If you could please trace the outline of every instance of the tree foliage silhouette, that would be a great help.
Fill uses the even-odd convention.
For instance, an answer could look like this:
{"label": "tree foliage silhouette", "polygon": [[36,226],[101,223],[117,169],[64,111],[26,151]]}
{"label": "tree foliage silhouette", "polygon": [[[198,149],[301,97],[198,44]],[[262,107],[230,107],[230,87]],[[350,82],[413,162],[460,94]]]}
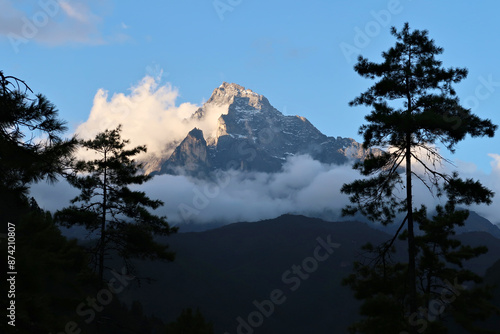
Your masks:
{"label": "tree foliage silhouette", "polygon": [[55,106],[42,94],[33,95],[31,88],[21,79],[11,76],[6,76],[0,70],[0,210],[4,219],[12,221],[15,217],[15,211],[17,207],[22,207],[26,199],[29,184],[45,179],[55,181],[58,175],[64,172],[64,168],[76,145],[76,139],[64,139],[60,136],[66,129],[64,122],[57,118],[58,112]]}
{"label": "tree foliage silhouette", "polygon": [[[351,202],[343,211],[344,215],[351,215],[358,211],[373,221],[379,221],[385,224],[393,223],[397,214],[403,212],[405,216],[398,233],[406,223],[408,250],[407,286],[409,290],[407,314],[415,314],[417,310],[417,286],[416,265],[417,249],[415,244],[412,182],[414,178],[419,180],[432,192],[441,195],[442,185],[458,178],[440,171],[438,166],[444,159],[434,145],[440,144],[453,153],[456,145],[468,135],[475,137],[487,136],[493,137],[497,126],[492,124],[490,120],[483,120],[461,105],[452,84],[462,81],[467,76],[467,70],[463,68],[442,68],[442,62],[435,57],[443,52],[442,48],[435,45],[433,40],[428,38],[428,31],[411,30],[407,22],[400,32],[392,27],[391,33],[396,39],[396,44],[387,51],[382,53],[383,63],[374,63],[360,56],[354,70],[364,78],[379,80],[366,91],[350,102],[351,106],[364,105],[372,108],[371,113],[365,117],[368,123],[361,126],[359,132],[363,137],[364,148],[381,147],[388,149],[379,155],[372,154],[365,160],[354,165],[365,178],[343,185],[342,192],[348,194]],[[490,195],[475,198],[475,202],[488,203]],[[404,189],[405,195],[403,199],[398,198],[397,189]],[[423,173],[416,173],[412,163],[419,166]],[[404,173],[399,174],[404,167]]]}
{"label": "tree foliage silhouette", "polygon": [[[90,278],[85,255],[75,241],[68,241],[61,234],[49,213],[41,210],[34,198],[28,198],[30,184],[43,180],[56,181],[58,176],[65,173],[65,169],[76,146],[76,138],[63,139],[62,135],[66,128],[63,121],[59,119],[56,107],[42,94],[35,95],[26,82],[16,77],[6,75],[0,70],[0,215],[2,219],[2,229],[7,230],[7,222],[15,226],[15,248],[9,247],[9,254],[15,257],[16,284],[15,299],[2,298],[1,304],[3,309],[7,309],[7,304],[14,300],[16,308],[15,328],[18,333],[46,332],[62,328],[72,315],[69,306],[81,301],[84,296],[82,285],[89,284]],[[0,326],[0,332],[9,332],[13,328],[4,320]],[[0,238],[0,247],[7,255],[7,239]],[[8,291],[7,280],[2,280],[0,287],[2,291]]]}
{"label": "tree foliage silhouette", "polygon": [[151,179],[151,176],[139,173],[141,166],[134,161],[132,157],[147,150],[144,146],[138,146],[131,149],[124,149],[129,141],[120,139],[121,126],[117,128],[99,133],[93,140],[79,141],[82,146],[96,155],[96,159],[73,161],[74,173],[67,178],[70,184],[81,190],[80,194],[71,201],[72,205],[57,212],[56,216],[63,226],[82,225],[90,232],[96,232],[99,238],[97,243],[91,251],[99,277],[103,282],[106,256],[111,251],[115,251],[124,260],[129,270],[133,270],[129,261],[131,257],[154,258],[169,260],[174,260],[174,253],[167,250],[168,246],[155,241],[153,236],[165,236],[175,232],[177,228],[169,226],[165,217],[160,217],[151,213],[148,209],[155,209],[164,204],[158,200],[152,200],[143,192],[130,190],[129,185],[141,184]]}

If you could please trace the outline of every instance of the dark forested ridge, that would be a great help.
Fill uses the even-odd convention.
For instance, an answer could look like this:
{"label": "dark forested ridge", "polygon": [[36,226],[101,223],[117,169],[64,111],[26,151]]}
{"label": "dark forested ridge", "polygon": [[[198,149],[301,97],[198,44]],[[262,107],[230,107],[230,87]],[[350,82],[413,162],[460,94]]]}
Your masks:
{"label": "dark forested ridge", "polygon": [[[377,244],[390,239],[390,235],[374,229],[365,223],[355,222],[329,222],[304,216],[284,215],[279,218],[250,223],[237,223],[202,232],[181,233],[168,238],[168,242],[178,255],[175,262],[165,265],[152,262],[138,264],[141,270],[154,273],[152,283],[132,288],[123,296],[128,301],[138,299],[144,306],[144,311],[171,322],[178,314],[178,308],[199,307],[202,313],[213,322],[217,333],[234,333],[240,324],[239,317],[249,324],[248,316],[258,310],[253,301],[258,304],[270,299],[270,294],[277,289],[283,292],[282,304],[275,304],[271,315],[263,318],[261,326],[252,327],[257,333],[347,333],[347,326],[358,318],[357,311],[359,306],[348,287],[341,286],[341,280],[352,271],[352,262],[362,260],[360,246],[368,242]],[[467,263],[468,267],[481,275],[500,258],[500,241],[484,231],[460,234],[459,239],[465,243],[487,245],[489,253]],[[317,238],[327,241],[329,235],[332,243],[340,244],[324,262],[317,261],[317,268],[313,267],[314,261],[305,259],[313,257],[315,249],[319,244]],[[294,273],[293,266],[304,266],[312,272],[301,271],[306,279],[301,278],[299,271]],[[404,259],[404,251],[396,256]],[[399,243],[398,248],[404,249],[404,243]],[[259,325],[258,317],[252,320]]]}

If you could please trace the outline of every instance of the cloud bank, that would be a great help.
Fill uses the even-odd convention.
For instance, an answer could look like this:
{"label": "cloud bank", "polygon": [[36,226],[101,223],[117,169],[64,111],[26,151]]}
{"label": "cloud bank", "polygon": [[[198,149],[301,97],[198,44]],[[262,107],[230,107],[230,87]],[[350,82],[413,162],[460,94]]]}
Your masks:
{"label": "cloud bank", "polygon": [[[156,176],[149,182],[140,186],[134,186],[133,189],[144,191],[152,198],[163,200],[166,204],[155,212],[160,215],[166,215],[169,222],[176,225],[189,222],[198,224],[213,223],[223,224],[244,221],[255,221],[276,217],[285,213],[301,214],[333,220],[341,219],[340,211],[348,202],[347,196],[340,193],[341,186],[360,177],[357,171],[346,165],[326,165],[314,160],[309,155],[289,157],[280,173],[253,173],[233,170],[219,173],[215,181],[211,182],[189,178],[185,176],[163,175]],[[68,205],[71,197],[78,193],[64,181],[52,186],[40,183],[32,188],[32,193],[43,208],[52,211]],[[470,170],[458,169],[462,177],[473,177],[500,195],[500,156],[494,154],[494,168],[491,174],[477,174]],[[444,204],[445,199],[432,197],[425,186],[416,180],[413,187],[415,198],[415,207],[425,204],[430,210],[437,204]],[[473,206],[469,208],[495,223],[499,222],[498,211],[500,204],[500,197],[496,196],[491,206]]]}
{"label": "cloud bank", "polygon": [[302,214],[318,216],[333,215],[338,217],[338,212],[347,202],[347,196],[338,193],[340,188],[346,179],[353,179],[357,174],[350,166],[342,166],[324,165],[308,156],[298,156],[289,158],[281,172],[277,173],[245,172],[233,170],[218,173],[216,181],[211,182],[194,179],[183,176],[163,175],[155,176],[152,181],[139,188],[154,197],[162,198],[166,204],[160,212],[167,215],[172,222],[177,223],[187,222],[202,223],[228,223],[240,221],[255,221],[274,217],[287,213]]}

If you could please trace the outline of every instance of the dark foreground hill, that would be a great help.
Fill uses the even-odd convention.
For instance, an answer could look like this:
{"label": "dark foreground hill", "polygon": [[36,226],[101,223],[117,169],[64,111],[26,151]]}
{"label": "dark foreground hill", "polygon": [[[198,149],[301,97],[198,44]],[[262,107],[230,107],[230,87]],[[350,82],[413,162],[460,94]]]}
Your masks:
{"label": "dark foreground hill", "polygon": [[[485,275],[484,279],[484,283],[494,286],[493,295],[494,304],[500,307],[500,259],[495,264],[488,269]],[[500,319],[488,319],[487,323],[490,329],[500,330]]]}
{"label": "dark foreground hill", "polygon": [[[357,318],[358,305],[349,289],[341,285],[341,280],[351,272],[353,260],[361,260],[360,247],[368,241],[377,244],[391,238],[388,234],[371,228],[367,224],[356,222],[331,222],[300,216],[285,215],[275,219],[251,223],[238,223],[203,232],[180,233],[168,238],[171,248],[178,253],[174,263],[142,262],[138,265],[139,273],[153,277],[153,282],[132,288],[119,297],[126,301],[140,300],[146,314],[154,314],[167,322],[176,319],[182,308],[199,307],[206,318],[214,323],[216,333],[347,333],[346,327]],[[483,231],[459,235],[464,243],[488,245],[490,252],[481,258],[470,262],[470,268],[482,274],[500,257],[500,241]]]}

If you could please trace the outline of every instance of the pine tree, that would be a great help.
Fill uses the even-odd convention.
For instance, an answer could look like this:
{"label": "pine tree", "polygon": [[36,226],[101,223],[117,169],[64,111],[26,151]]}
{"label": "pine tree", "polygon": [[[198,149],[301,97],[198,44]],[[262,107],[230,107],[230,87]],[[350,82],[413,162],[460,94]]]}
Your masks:
{"label": "pine tree", "polygon": [[82,160],[74,162],[74,173],[68,177],[69,184],[81,190],[80,194],[71,201],[72,205],[57,212],[56,216],[63,226],[82,225],[91,233],[95,232],[98,236],[98,241],[91,251],[94,257],[94,263],[101,281],[104,279],[105,259],[108,252],[114,251],[124,260],[128,268],[132,269],[129,260],[133,257],[170,260],[174,260],[174,253],[167,250],[168,246],[159,243],[154,240],[154,236],[163,236],[173,234],[177,229],[168,225],[166,218],[154,215],[148,209],[155,209],[164,204],[159,200],[152,200],[143,192],[130,190],[129,185],[142,184],[152,178],[139,172],[142,166],[134,161],[132,157],[147,150],[143,145],[130,149],[124,149],[129,142],[120,138],[120,127],[100,133],[93,140],[79,141],[82,146],[97,155],[96,159],[86,161]]}
{"label": "pine tree", "polygon": [[6,221],[13,221],[17,215],[16,210],[23,207],[26,199],[29,184],[40,181],[45,178],[50,181],[55,181],[58,175],[62,174],[69,158],[74,150],[76,143],[75,139],[64,139],[60,137],[66,129],[64,122],[57,118],[58,111],[54,105],[42,94],[33,95],[31,88],[22,80],[12,76],[6,76],[0,70],[0,211]]}
{"label": "pine tree", "polygon": [[[373,154],[355,166],[366,178],[343,185],[342,191],[350,196],[351,204],[342,211],[346,215],[353,214],[359,211],[371,220],[388,224],[394,222],[398,213],[403,212],[405,216],[398,231],[406,224],[407,229],[408,257],[407,281],[409,314],[415,314],[417,310],[416,242],[414,232],[414,224],[412,183],[414,178],[424,183],[431,192],[436,191],[439,196],[443,184],[449,183],[454,177],[440,171],[437,167],[444,159],[434,145],[440,144],[453,153],[456,145],[468,135],[472,137],[488,136],[493,137],[497,126],[492,124],[490,120],[483,120],[461,105],[452,85],[466,78],[467,70],[463,68],[442,68],[442,62],[435,58],[444,51],[435,45],[433,40],[428,38],[428,32],[417,30],[411,31],[407,22],[401,31],[392,28],[391,33],[396,39],[396,45],[382,54],[384,61],[380,63],[374,63],[360,56],[354,70],[362,76],[369,79],[380,78],[374,85],[351,102],[350,106],[365,105],[373,108],[370,114],[365,117],[368,123],[360,127],[359,133],[363,135],[363,148],[382,147],[389,150],[377,155]],[[412,161],[421,166],[425,174],[417,174],[412,167]],[[405,189],[406,195],[403,199],[398,198],[396,189]],[[405,170],[402,177],[400,170]],[[414,326],[411,332],[416,332]]]}

